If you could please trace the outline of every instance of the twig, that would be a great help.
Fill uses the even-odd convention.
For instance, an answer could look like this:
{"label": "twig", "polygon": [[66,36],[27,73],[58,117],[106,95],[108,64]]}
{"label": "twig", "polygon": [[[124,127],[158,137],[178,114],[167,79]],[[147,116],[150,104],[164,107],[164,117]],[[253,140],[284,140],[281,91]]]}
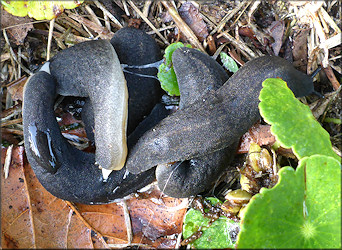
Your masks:
{"label": "twig", "polygon": [[327,23],[334,29],[335,33],[336,34],[341,33],[341,31],[337,24],[336,24],[330,16],[325,10],[322,6],[319,10],[319,12]]}
{"label": "twig", "polygon": [[[159,32],[170,29],[174,28],[177,26],[175,24],[171,24],[173,25],[166,26],[158,29]],[[148,33],[146,34],[152,35],[150,34],[155,34],[155,31],[153,30],[145,33]]]}
{"label": "twig", "polygon": [[8,44],[10,51],[10,53],[14,61],[18,63],[20,66],[27,74],[32,75],[33,75],[33,73],[23,65],[19,62],[11,46],[10,45],[8,37],[5,29],[3,29],[3,35],[7,44]]}
{"label": "twig", "polygon": [[[68,25],[68,27],[71,27],[78,31],[79,33],[85,37],[88,37],[88,33],[84,30],[82,29],[82,25],[74,20],[68,16],[61,16],[56,20],[64,24]],[[72,14],[76,15],[69,10],[65,10],[65,14],[66,12],[68,15]]]}
{"label": "twig", "polygon": [[100,26],[97,24],[79,15],[78,15],[71,13],[70,12],[69,16],[80,23],[83,23],[93,30],[97,33],[98,33],[101,38],[106,39],[111,39],[114,34],[114,33],[108,30],[107,28]]}
{"label": "twig", "polygon": [[130,15],[127,5],[126,1],[124,0],[122,0],[122,4],[126,15],[129,17]]}
{"label": "twig", "polygon": [[2,110],[1,115],[1,122],[3,122],[20,113],[21,113],[22,109],[21,111],[22,105],[20,104],[16,104],[16,105],[11,107],[11,108],[4,110]]}
{"label": "twig", "polygon": [[100,25],[98,26],[103,27],[101,23],[94,12],[90,7],[89,5],[85,5],[85,8],[88,13],[89,13],[91,18],[93,22],[97,23],[97,25]]}
{"label": "twig", "polygon": [[9,175],[9,169],[11,161],[12,155],[13,144],[9,146],[6,153],[6,156],[4,164],[4,173],[5,179],[7,179]]}
{"label": "twig", "polygon": [[55,20],[55,18],[54,18],[50,21],[49,28],[48,40],[47,47],[47,52],[46,61],[49,61],[50,58],[51,44],[53,33],[54,26]]}
{"label": "twig", "polygon": [[249,11],[247,15],[248,15],[248,22],[251,23],[251,18],[254,13],[259,5],[260,5],[261,1],[259,0],[258,0],[254,2]]}
{"label": "twig", "polygon": [[2,53],[1,56],[1,62],[3,62],[9,59],[10,59],[10,53]]}
{"label": "twig", "polygon": [[178,234],[177,241],[176,242],[175,249],[179,249],[181,245],[182,237],[182,232]]}
{"label": "twig", "polygon": [[110,32],[111,30],[111,28],[108,16],[104,13],[105,26]]}
{"label": "twig", "polygon": [[206,53],[206,52],[202,45],[194,33],[190,28],[184,21],[180,16],[174,6],[172,5],[167,1],[161,1],[161,2],[168,11],[170,15],[171,15],[177,26],[180,30],[186,37],[192,45],[204,52]]}
{"label": "twig", "polygon": [[18,51],[18,65],[17,78],[18,80],[21,76],[21,69],[20,64],[22,64],[21,61],[21,46],[19,46]]}
{"label": "twig", "polygon": [[107,15],[118,28],[123,28],[122,24],[104,7],[100,2],[96,1],[94,1],[95,5],[100,9],[102,10],[105,15]]}
{"label": "twig", "polygon": [[23,131],[22,130],[12,129],[5,128],[1,128],[1,133],[10,133],[18,135],[23,135]]}
{"label": "twig", "polygon": [[254,58],[258,57],[246,44],[242,42],[237,40],[228,33],[228,31],[226,31],[222,33],[218,36],[218,39],[221,35],[228,39],[233,45],[239,49],[240,49],[241,53],[250,60]]}
{"label": "twig", "polygon": [[224,17],[223,18],[220,22],[210,33],[210,35],[212,35],[216,33],[216,32],[220,32],[224,26],[227,22],[228,21],[242,8],[247,5],[247,8],[251,1],[241,1],[241,3],[237,6]]}
{"label": "twig", "polygon": [[108,244],[108,246],[114,249],[123,249],[129,247],[134,247],[134,246],[143,248],[147,248],[151,247],[150,245],[139,243],[134,243],[130,244],[128,243],[126,244]]}
{"label": "twig", "polygon": [[212,57],[215,61],[216,60],[218,56],[221,52],[224,47],[228,44],[228,43],[228,42],[221,45],[220,46],[215,52],[213,56],[212,54]]}
{"label": "twig", "polygon": [[331,83],[334,89],[334,90],[338,90],[340,88],[340,84],[338,80],[336,78],[335,74],[334,74],[332,69],[329,64],[326,68],[323,68],[324,71],[327,77]]}
{"label": "twig", "polygon": [[163,36],[154,26],[148,19],[139,9],[133,2],[134,1],[129,0],[128,2],[132,8],[136,11],[139,16],[143,19],[162,40],[166,45],[169,45],[169,43]]}
{"label": "twig", "polygon": [[142,13],[147,17],[149,12],[149,9],[152,3],[152,1],[150,0],[146,0],[144,5]]}
{"label": "twig", "polygon": [[1,121],[1,127],[5,127],[11,125],[19,123],[22,123],[22,118],[19,118],[17,119],[5,121],[3,121],[5,122]]}

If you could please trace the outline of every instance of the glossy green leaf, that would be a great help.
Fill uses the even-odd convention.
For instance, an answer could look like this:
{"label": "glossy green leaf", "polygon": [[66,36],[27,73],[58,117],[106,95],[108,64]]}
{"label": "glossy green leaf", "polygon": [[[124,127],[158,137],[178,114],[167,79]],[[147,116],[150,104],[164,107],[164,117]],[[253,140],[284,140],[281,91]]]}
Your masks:
{"label": "glossy green leaf", "polygon": [[71,9],[75,8],[81,4],[84,0],[66,1],[9,1],[1,0],[1,3],[6,11],[13,15],[22,17],[27,15],[37,20],[42,20],[46,19],[49,20],[54,18],[61,14],[65,9]]}
{"label": "glossy green leaf", "polygon": [[[203,216],[200,211],[193,209],[189,209],[185,217],[183,228],[183,237],[188,238],[201,227],[203,232],[202,236],[190,244],[197,249],[228,248],[233,248],[235,243],[232,241],[231,234],[234,234],[239,224],[231,220],[226,217],[222,216],[217,220],[209,227],[208,226],[210,219]],[[217,198],[210,197],[205,199],[209,200],[213,204],[220,202]]]}
{"label": "glossy green leaf", "polygon": [[221,52],[220,54],[220,58],[223,65],[226,69],[233,73],[237,72],[239,68],[238,67],[238,66],[234,60],[233,58],[232,58],[224,52]]}
{"label": "glossy green leaf", "polygon": [[300,102],[294,95],[283,80],[270,78],[265,80],[259,97],[260,101],[259,107],[260,113],[266,122],[271,125],[271,131],[283,147],[293,149],[295,155],[300,159],[304,157],[319,154],[333,157],[338,160],[341,158],[333,151],[329,133],[321,127],[319,123],[314,117],[308,106]]}
{"label": "glossy green leaf", "polygon": [[341,163],[334,158],[321,155],[315,155],[310,157],[306,157],[301,160],[299,166],[296,171],[290,167],[285,167],[280,170],[279,175],[280,178],[278,184],[271,189],[262,188],[260,193],[254,196],[246,208],[237,243],[238,248],[291,248],[295,249],[308,248],[319,248],[323,249],[332,248],[341,248]]}
{"label": "glossy green leaf", "polygon": [[[172,61],[172,55],[175,50],[181,47],[184,47],[184,43],[178,42],[177,43],[173,43],[168,46],[165,50],[164,61],[159,67],[157,76],[161,84],[161,88],[168,92],[168,94],[172,96],[172,95],[179,96],[180,94],[177,80],[176,75],[173,68]],[[189,45],[185,45],[187,47],[191,47],[191,45],[187,44]]]}

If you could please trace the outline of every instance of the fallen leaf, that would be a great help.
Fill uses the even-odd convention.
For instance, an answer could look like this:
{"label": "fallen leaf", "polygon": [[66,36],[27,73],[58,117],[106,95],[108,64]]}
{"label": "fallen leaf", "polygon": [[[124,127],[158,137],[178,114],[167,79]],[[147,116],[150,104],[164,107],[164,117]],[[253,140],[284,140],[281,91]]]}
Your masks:
{"label": "fallen leaf", "polygon": [[76,1],[78,0],[70,1],[6,1],[2,0],[1,2],[5,10],[13,15],[23,17],[27,15],[34,18],[37,20],[49,19],[48,20],[55,18],[61,14],[65,9],[71,9],[75,8],[80,5],[84,1]]}
{"label": "fallen leaf", "polygon": [[[13,148],[11,164],[9,171],[9,176],[6,180],[3,175],[1,178],[1,228],[2,238],[1,244],[2,248],[35,248],[34,235],[32,224],[33,224],[29,198],[27,195],[27,186],[25,182],[25,178],[23,168],[23,160],[24,146]],[[1,157],[2,167],[3,167],[4,160],[6,153],[6,149],[2,149]]]}
{"label": "fallen leaf", "polygon": [[[122,203],[115,203],[100,205],[71,204],[52,195],[42,187],[24,156],[24,147],[13,147],[12,162],[7,179],[1,178],[2,195],[1,200],[1,210],[2,248],[109,248],[109,244],[128,244],[127,233]],[[178,199],[162,196],[160,191],[155,187],[147,193],[143,193],[139,196],[127,200],[128,209],[132,223],[133,243],[142,243],[149,247],[174,248],[176,243],[176,235],[181,233],[183,219],[187,206],[186,199]],[[2,148],[1,160],[3,165],[6,149]]]}
{"label": "fallen leaf", "polygon": [[61,128],[63,134],[65,133],[78,136],[79,137],[83,138],[87,138],[86,132],[83,126],[83,124],[81,120],[76,119],[73,115],[68,112],[62,112],[58,114],[62,120],[58,122],[58,123]]}
{"label": "fallen leaf", "polygon": [[184,21],[191,29],[195,34],[197,37],[201,42],[206,39],[206,38],[209,34],[207,28],[207,27],[200,14],[199,11],[192,3],[188,2],[184,2],[180,8],[178,10],[180,15]]}
{"label": "fallen leaf", "polygon": [[17,45],[21,45],[23,44],[28,32],[32,29],[33,29],[33,25],[32,22],[34,21],[33,19],[26,16],[27,17],[20,17],[14,16],[10,14],[6,11],[1,11],[1,29],[6,29],[6,31],[9,37],[10,41],[16,44]]}
{"label": "fallen leaf", "polygon": [[253,142],[257,143],[259,146],[272,145],[276,142],[275,138],[272,134],[270,130],[271,125],[263,125],[259,123],[258,123],[254,125],[241,137],[240,142],[237,153],[240,154],[247,153],[250,147],[250,143]]}
{"label": "fallen leaf", "polygon": [[294,62],[293,63],[295,67],[299,70],[303,72],[306,72],[307,61],[308,55],[308,51],[307,46],[308,40],[307,40],[310,33],[310,29],[301,29],[294,35],[293,44],[293,52],[292,50],[293,58]]}
{"label": "fallen leaf", "polygon": [[25,76],[22,77],[6,85],[7,89],[7,90],[11,95],[12,100],[15,101],[19,101],[17,100],[23,101],[23,90],[28,78]]}
{"label": "fallen leaf", "polygon": [[271,35],[274,39],[274,41],[271,46],[275,55],[278,56],[279,54],[279,52],[282,46],[282,42],[284,33],[284,30],[285,26],[284,21],[280,20],[282,21],[274,21],[268,29]]}

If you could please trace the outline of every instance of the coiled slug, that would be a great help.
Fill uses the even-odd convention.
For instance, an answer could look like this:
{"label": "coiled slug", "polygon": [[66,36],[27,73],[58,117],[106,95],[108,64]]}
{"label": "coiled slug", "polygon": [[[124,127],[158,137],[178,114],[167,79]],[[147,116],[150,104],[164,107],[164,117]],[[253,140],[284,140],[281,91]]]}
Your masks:
{"label": "coiled slug", "polygon": [[[25,147],[28,159],[37,177],[43,186],[51,193],[57,197],[71,201],[91,204],[110,202],[117,198],[121,198],[145,186],[154,180],[154,169],[137,175],[129,173],[124,166],[127,149],[126,142],[127,104],[127,90],[126,81],[119,60],[111,43],[105,40],[98,40],[78,44],[68,49],[62,51],[52,59],[48,68],[33,75],[26,84],[24,92],[23,117]],[[89,97],[90,108],[95,114],[91,115],[95,121],[95,134],[96,154],[85,153],[71,146],[62,135],[55,117],[53,107],[57,94],[66,95]],[[143,48],[155,48],[151,50],[142,50],[136,56],[136,60],[153,62],[160,54],[159,48],[151,38],[145,33],[137,31],[135,41],[129,41],[131,46],[139,46]],[[125,34],[135,32],[130,28],[121,30],[115,39],[126,39]],[[103,168],[110,169],[118,169],[110,174],[107,179],[103,178],[99,165]],[[150,112],[156,102],[152,100],[148,107],[140,109],[146,114]],[[153,78],[154,83],[149,82],[146,91],[159,87]],[[119,53],[124,57],[128,50],[123,50]],[[153,45],[143,43],[147,40],[152,41]],[[134,77],[129,81],[138,81]],[[158,96],[153,98],[158,101]],[[89,127],[86,118],[85,123]],[[144,86],[144,82],[139,82]]]}

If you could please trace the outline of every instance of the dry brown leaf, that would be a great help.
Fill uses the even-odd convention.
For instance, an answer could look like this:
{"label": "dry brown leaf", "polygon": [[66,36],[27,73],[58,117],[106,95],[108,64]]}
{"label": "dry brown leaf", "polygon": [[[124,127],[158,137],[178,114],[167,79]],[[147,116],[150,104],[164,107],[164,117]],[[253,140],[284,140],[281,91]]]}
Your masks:
{"label": "dry brown leaf", "polygon": [[310,34],[310,30],[308,29],[302,29],[295,35],[294,36],[293,45],[293,49],[292,53],[293,55],[294,63],[293,63],[295,67],[303,72],[306,72],[306,70],[308,59],[307,38]]}
{"label": "dry brown leaf", "polygon": [[[1,195],[2,243],[2,248],[108,248],[110,244],[122,244],[127,243],[127,235],[122,206],[118,203],[114,203],[102,205],[88,205],[78,204],[70,207],[66,201],[56,198],[44,189],[35,176],[30,166],[24,159],[24,147],[17,147],[13,149],[12,162],[7,179],[1,178],[2,197]],[[184,207],[177,209],[183,200],[166,197],[161,198],[161,192],[155,189],[144,198],[130,198],[127,202],[131,217],[134,243],[143,243],[151,247],[174,247],[177,241],[170,236],[181,233],[183,217],[186,211]],[[2,148],[2,167],[7,149]]]}
{"label": "dry brown leaf", "polygon": [[[34,21],[33,19],[28,17],[29,16],[24,17],[20,17],[14,16],[8,13],[7,11],[1,10],[1,29],[2,29],[6,28],[7,33],[9,36],[10,41],[16,44],[17,45],[22,45],[26,37],[28,32],[32,29],[33,29],[33,25],[32,22]],[[9,26],[13,26],[15,27],[8,28],[6,27],[11,27]]]}
{"label": "dry brown leaf", "polygon": [[272,145],[276,142],[275,138],[272,134],[270,130],[271,125],[262,125],[258,123],[257,123],[250,128],[248,132],[247,132],[242,136],[240,140],[240,144],[237,152],[238,154],[247,153],[249,149],[251,141],[252,142],[256,142],[259,146]]}
{"label": "dry brown leaf", "polygon": [[274,41],[271,46],[275,55],[278,56],[282,45],[283,38],[285,26],[285,24],[283,20],[279,20],[281,21],[274,21],[268,29],[271,35],[274,39]]}
{"label": "dry brown leaf", "polygon": [[182,5],[178,10],[180,15],[184,21],[191,29],[195,34],[199,40],[199,41],[203,42],[209,34],[205,23],[200,15],[199,11],[193,4],[189,2],[186,2],[182,4]]}
{"label": "dry brown leaf", "polygon": [[25,76],[24,76],[20,78],[19,79],[12,82],[7,85],[6,84],[7,90],[11,95],[12,100],[15,101],[19,101],[17,100],[23,101],[23,90],[28,78]]}

